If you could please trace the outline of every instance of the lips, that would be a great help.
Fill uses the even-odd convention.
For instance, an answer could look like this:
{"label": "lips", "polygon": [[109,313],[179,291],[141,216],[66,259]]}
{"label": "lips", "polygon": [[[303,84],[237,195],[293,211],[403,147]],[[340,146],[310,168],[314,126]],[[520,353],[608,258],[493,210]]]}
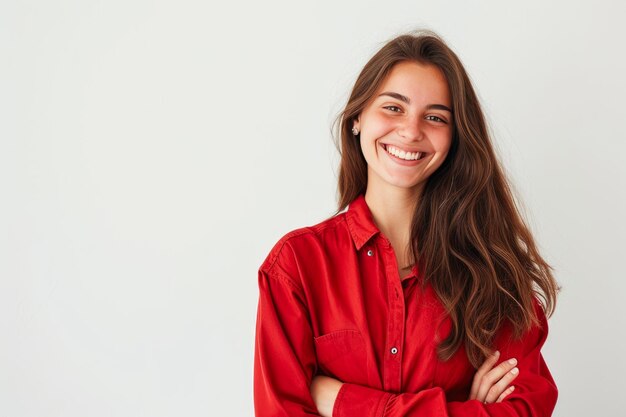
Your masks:
{"label": "lips", "polygon": [[[419,160],[423,159],[427,154],[426,152],[418,150],[411,150],[394,145],[384,144],[386,143],[381,143],[382,146],[385,151],[390,155],[402,160],[412,161]],[[397,149],[395,150],[403,151],[406,153],[404,154],[411,153],[416,153],[420,156],[416,159],[405,159],[393,154],[389,151],[388,147],[391,147]]]}

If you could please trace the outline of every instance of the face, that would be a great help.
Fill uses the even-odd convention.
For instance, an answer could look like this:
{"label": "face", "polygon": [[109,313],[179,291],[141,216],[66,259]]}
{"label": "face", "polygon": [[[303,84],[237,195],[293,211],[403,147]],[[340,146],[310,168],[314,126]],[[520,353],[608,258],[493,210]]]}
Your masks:
{"label": "face", "polygon": [[353,126],[360,130],[360,145],[368,166],[368,188],[397,187],[408,189],[412,192],[420,190],[424,185],[427,178],[439,168],[444,161],[451,146],[453,125],[450,95],[445,77],[439,68],[414,62],[404,61],[394,65],[384,82],[355,121]]}

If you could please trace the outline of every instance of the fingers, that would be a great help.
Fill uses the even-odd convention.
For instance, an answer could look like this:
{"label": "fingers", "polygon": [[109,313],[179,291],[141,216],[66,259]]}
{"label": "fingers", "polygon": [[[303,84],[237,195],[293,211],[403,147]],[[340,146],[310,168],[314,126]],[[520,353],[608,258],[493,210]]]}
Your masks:
{"label": "fingers", "polygon": [[499,396],[496,402],[500,402],[508,395],[514,391],[515,387],[513,386],[511,386]]}
{"label": "fingers", "polygon": [[470,393],[469,399],[476,399],[478,394],[479,389],[484,375],[488,373],[498,360],[500,353],[499,351],[496,351],[486,359],[477,371],[474,377]]}
{"label": "fingers", "polygon": [[[512,381],[518,376],[519,372],[518,368],[513,368],[508,372],[499,380],[494,384],[492,386],[487,393],[486,397],[484,401],[488,403],[496,402],[507,390],[507,388]],[[509,394],[507,392],[505,396]]]}
{"label": "fingers", "polygon": [[476,396],[479,401],[490,403],[498,399],[501,394],[505,391],[512,380],[516,378],[520,371],[515,366],[517,362],[515,358],[509,359],[511,360],[504,361],[483,375],[480,381]]}

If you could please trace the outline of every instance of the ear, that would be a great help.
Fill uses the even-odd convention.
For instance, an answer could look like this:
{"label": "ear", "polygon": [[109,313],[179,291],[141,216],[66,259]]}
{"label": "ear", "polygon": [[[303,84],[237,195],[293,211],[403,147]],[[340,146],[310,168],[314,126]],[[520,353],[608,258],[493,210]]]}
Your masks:
{"label": "ear", "polygon": [[356,127],[360,132],[360,115],[361,114],[357,115],[353,122],[353,126],[351,127]]}

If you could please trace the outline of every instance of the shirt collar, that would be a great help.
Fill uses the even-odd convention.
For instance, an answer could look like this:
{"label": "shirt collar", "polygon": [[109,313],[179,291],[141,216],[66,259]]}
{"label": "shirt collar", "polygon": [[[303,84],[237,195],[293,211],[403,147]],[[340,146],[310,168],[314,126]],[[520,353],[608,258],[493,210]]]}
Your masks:
{"label": "shirt collar", "polygon": [[366,202],[364,193],[360,193],[349,205],[346,214],[346,219],[348,227],[357,250],[360,250],[363,245],[373,236],[377,233],[379,233],[379,229],[374,222],[372,214]]}

